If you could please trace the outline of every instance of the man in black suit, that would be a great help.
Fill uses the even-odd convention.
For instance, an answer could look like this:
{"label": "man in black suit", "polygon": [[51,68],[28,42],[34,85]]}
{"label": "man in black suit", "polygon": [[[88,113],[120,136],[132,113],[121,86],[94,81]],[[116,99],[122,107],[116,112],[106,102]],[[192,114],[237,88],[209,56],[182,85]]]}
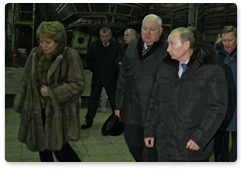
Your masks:
{"label": "man in black suit", "polygon": [[121,51],[122,53],[122,48],[120,43],[112,39],[112,33],[109,27],[102,27],[99,32],[101,38],[91,43],[91,44],[87,52],[86,59],[87,66],[89,70],[93,72],[91,87],[91,91],[88,106],[88,111],[85,117],[87,123],[81,126],[82,129],[86,129],[91,127],[97,110],[98,104],[103,87],[104,87],[108,97],[112,110],[114,110],[115,90],[117,80],[118,72],[118,58]]}

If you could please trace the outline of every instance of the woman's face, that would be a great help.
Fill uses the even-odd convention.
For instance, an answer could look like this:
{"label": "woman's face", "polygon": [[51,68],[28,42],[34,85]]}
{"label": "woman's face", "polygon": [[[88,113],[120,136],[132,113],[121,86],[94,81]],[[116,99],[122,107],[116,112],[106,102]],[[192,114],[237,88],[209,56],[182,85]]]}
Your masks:
{"label": "woman's face", "polygon": [[54,41],[54,40],[47,37],[41,37],[40,40],[40,45],[42,49],[45,54],[49,54],[53,52],[56,48],[58,45],[58,43]]}

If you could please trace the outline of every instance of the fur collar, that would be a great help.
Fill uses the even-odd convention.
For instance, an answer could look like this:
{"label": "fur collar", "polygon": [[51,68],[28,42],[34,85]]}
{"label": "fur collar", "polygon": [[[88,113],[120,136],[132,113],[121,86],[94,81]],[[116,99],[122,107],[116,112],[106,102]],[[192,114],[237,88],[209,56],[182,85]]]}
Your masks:
{"label": "fur collar", "polygon": [[[54,51],[50,54],[47,55],[53,55],[53,57],[57,57],[58,55],[63,53],[64,49],[64,46],[62,45],[58,45]],[[44,55],[45,55],[41,47],[39,45],[37,48],[37,56],[40,57]]]}
{"label": "fur collar", "polygon": [[[214,64],[218,63],[217,62],[217,57],[216,50],[210,45],[206,43],[199,43],[196,48],[195,48],[193,53],[188,64],[188,68],[189,67],[195,62],[196,62],[201,65]],[[177,67],[178,67],[179,63],[180,62],[172,59],[171,58],[171,57],[168,53],[167,57],[165,57],[163,61],[167,64]]]}

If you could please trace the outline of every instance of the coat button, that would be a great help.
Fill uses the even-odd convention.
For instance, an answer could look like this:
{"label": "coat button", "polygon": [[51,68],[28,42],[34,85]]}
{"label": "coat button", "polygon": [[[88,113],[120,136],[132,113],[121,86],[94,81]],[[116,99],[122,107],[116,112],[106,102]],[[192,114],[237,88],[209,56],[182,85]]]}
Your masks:
{"label": "coat button", "polygon": [[138,96],[134,95],[133,97],[136,98]]}

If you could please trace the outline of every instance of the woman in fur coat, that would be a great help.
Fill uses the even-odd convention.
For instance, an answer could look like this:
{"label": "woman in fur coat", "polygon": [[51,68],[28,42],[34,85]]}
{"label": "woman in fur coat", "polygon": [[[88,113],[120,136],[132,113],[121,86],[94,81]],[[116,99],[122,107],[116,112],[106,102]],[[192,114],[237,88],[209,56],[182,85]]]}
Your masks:
{"label": "woman in fur coat", "polygon": [[84,89],[84,80],[83,67],[79,55],[76,50],[65,46],[66,42],[66,35],[65,28],[60,22],[54,21],[50,22],[42,22],[37,30],[36,35],[40,45],[32,50],[28,58],[22,80],[20,89],[15,98],[14,104],[14,108],[21,116],[21,121],[18,135],[18,139],[22,142],[26,144],[27,148],[32,151],[39,151],[40,159],[42,161],[53,161],[53,152],[59,161],[81,161],[68,142],[79,140],[80,135],[79,108],[80,110],[81,95]]}

